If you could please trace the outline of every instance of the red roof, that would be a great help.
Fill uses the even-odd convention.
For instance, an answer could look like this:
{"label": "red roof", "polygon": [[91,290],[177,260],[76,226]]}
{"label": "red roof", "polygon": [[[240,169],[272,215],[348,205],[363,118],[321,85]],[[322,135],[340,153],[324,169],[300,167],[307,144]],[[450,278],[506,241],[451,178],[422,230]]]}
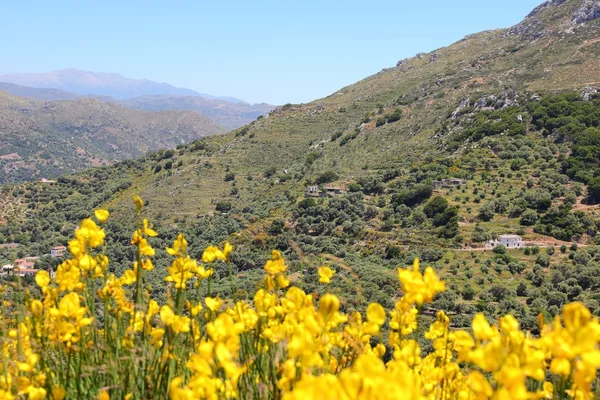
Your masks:
{"label": "red roof", "polygon": [[33,262],[24,262],[20,264],[21,270],[21,271],[25,270],[29,267],[32,267],[36,264]]}

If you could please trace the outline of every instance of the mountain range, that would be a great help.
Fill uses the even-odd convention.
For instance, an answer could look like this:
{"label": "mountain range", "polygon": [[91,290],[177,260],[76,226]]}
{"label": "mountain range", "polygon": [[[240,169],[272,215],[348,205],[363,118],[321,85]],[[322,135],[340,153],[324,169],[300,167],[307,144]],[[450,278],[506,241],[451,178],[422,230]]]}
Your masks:
{"label": "mountain range", "polygon": [[72,69],[66,69],[48,73],[34,74],[13,74],[0,76],[0,90],[16,96],[47,100],[74,100],[81,97],[94,98],[102,101],[118,103],[127,107],[148,111],[187,110],[197,111],[208,118],[229,129],[235,129],[248,123],[272,110],[274,106],[265,103],[251,104],[233,97],[202,94],[189,89],[178,88],[166,83],[159,83],[144,79],[140,80],[127,78],[118,74],[97,73]]}
{"label": "mountain range", "polygon": [[32,88],[57,89],[82,96],[91,95],[108,96],[120,100],[138,96],[151,95],[202,96],[198,92],[188,89],[176,87],[167,83],[159,83],[144,79],[131,79],[116,73],[98,73],[80,70],[71,68],[44,73],[27,73],[0,75],[0,82],[4,82]]}

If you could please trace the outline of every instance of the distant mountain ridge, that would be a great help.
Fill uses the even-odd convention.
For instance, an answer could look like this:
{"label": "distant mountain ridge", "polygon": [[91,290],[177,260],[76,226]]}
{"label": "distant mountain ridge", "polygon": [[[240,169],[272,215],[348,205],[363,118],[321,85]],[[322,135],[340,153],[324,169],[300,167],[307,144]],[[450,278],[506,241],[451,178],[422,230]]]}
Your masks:
{"label": "distant mountain ridge", "polygon": [[10,83],[31,88],[57,89],[79,95],[90,95],[109,96],[119,100],[140,96],[149,95],[194,96],[223,99],[232,102],[240,102],[241,100],[231,97],[218,97],[199,93],[190,89],[176,87],[167,83],[160,83],[145,79],[132,79],[116,73],[91,72],[70,68],[44,73],[23,73],[0,75],[0,82]]}
{"label": "distant mountain ridge", "polygon": [[76,100],[83,97],[96,99],[106,102],[118,103],[130,108],[149,111],[186,110],[196,111],[228,129],[236,129],[271,111],[275,106],[263,103],[251,104],[233,97],[202,94],[189,89],[177,88],[169,84],[142,80],[129,79],[117,74],[94,73],[72,69],[68,69],[44,74],[17,74],[0,76],[0,89],[15,96],[31,98],[48,101],[69,100]]}

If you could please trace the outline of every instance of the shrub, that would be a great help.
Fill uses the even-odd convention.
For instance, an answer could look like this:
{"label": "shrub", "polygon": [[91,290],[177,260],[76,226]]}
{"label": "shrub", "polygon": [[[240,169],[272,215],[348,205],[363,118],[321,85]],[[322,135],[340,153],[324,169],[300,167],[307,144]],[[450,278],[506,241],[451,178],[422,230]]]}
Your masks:
{"label": "shrub", "polygon": [[423,209],[423,211],[428,218],[432,218],[436,215],[444,212],[448,206],[448,201],[444,197],[440,196],[436,196],[427,203]]}
{"label": "shrub", "polygon": [[226,201],[220,201],[216,203],[216,205],[215,210],[219,212],[225,213],[231,211],[232,207],[231,203]]}
{"label": "shrub", "polygon": [[339,131],[337,132],[332,135],[330,140],[333,142],[334,141],[335,141],[343,135],[343,131]]}
{"label": "shrub", "polygon": [[401,109],[396,109],[394,112],[387,117],[387,123],[392,123],[398,121],[402,118],[402,114],[403,114]]}
{"label": "shrub", "polygon": [[536,211],[532,210],[526,210],[521,216],[520,223],[521,225],[528,226],[532,226],[536,224],[538,219],[538,215]]}
{"label": "shrub", "polygon": [[476,294],[476,292],[474,288],[472,286],[468,285],[462,290],[461,296],[462,294],[463,299],[468,301],[473,300]]}
{"label": "shrub", "polygon": [[495,212],[495,206],[493,201],[492,201],[483,205],[480,209],[478,214],[479,218],[483,221],[489,221],[494,218]]}
{"label": "shrub", "polygon": [[494,254],[497,254],[502,255],[506,254],[506,247],[503,245],[499,245],[493,248],[495,249],[492,250]]}
{"label": "shrub", "polygon": [[226,174],[224,180],[227,182],[236,180],[235,179],[235,174],[231,172],[230,172]]}
{"label": "shrub", "polygon": [[324,184],[332,182],[337,180],[338,179],[338,175],[333,171],[326,171],[316,177],[315,182],[318,184]]}
{"label": "shrub", "polygon": [[284,229],[284,221],[279,219],[273,221],[270,226],[269,229],[268,233],[273,236],[278,235],[283,233]]}
{"label": "shrub", "polygon": [[277,173],[277,171],[276,167],[273,166],[268,168],[264,171],[263,176],[268,179]]}
{"label": "shrub", "polygon": [[421,259],[426,262],[434,262],[439,260],[443,257],[444,253],[445,252],[441,249],[435,248],[426,248],[421,254]]}

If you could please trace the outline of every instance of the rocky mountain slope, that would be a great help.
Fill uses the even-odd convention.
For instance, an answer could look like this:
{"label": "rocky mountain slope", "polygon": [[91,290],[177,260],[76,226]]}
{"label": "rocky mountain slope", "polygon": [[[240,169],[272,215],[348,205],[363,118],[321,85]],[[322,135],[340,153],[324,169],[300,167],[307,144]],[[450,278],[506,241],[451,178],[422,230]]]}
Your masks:
{"label": "rocky mountain slope", "polygon": [[50,178],[90,167],[109,164],[116,161],[138,157],[150,150],[174,148],[202,137],[225,132],[224,128],[196,112],[182,111],[147,112],[134,110],[92,99],[81,99],[74,101],[63,101],[47,102],[12,96],[0,91],[0,182],[12,182],[31,179]]}

